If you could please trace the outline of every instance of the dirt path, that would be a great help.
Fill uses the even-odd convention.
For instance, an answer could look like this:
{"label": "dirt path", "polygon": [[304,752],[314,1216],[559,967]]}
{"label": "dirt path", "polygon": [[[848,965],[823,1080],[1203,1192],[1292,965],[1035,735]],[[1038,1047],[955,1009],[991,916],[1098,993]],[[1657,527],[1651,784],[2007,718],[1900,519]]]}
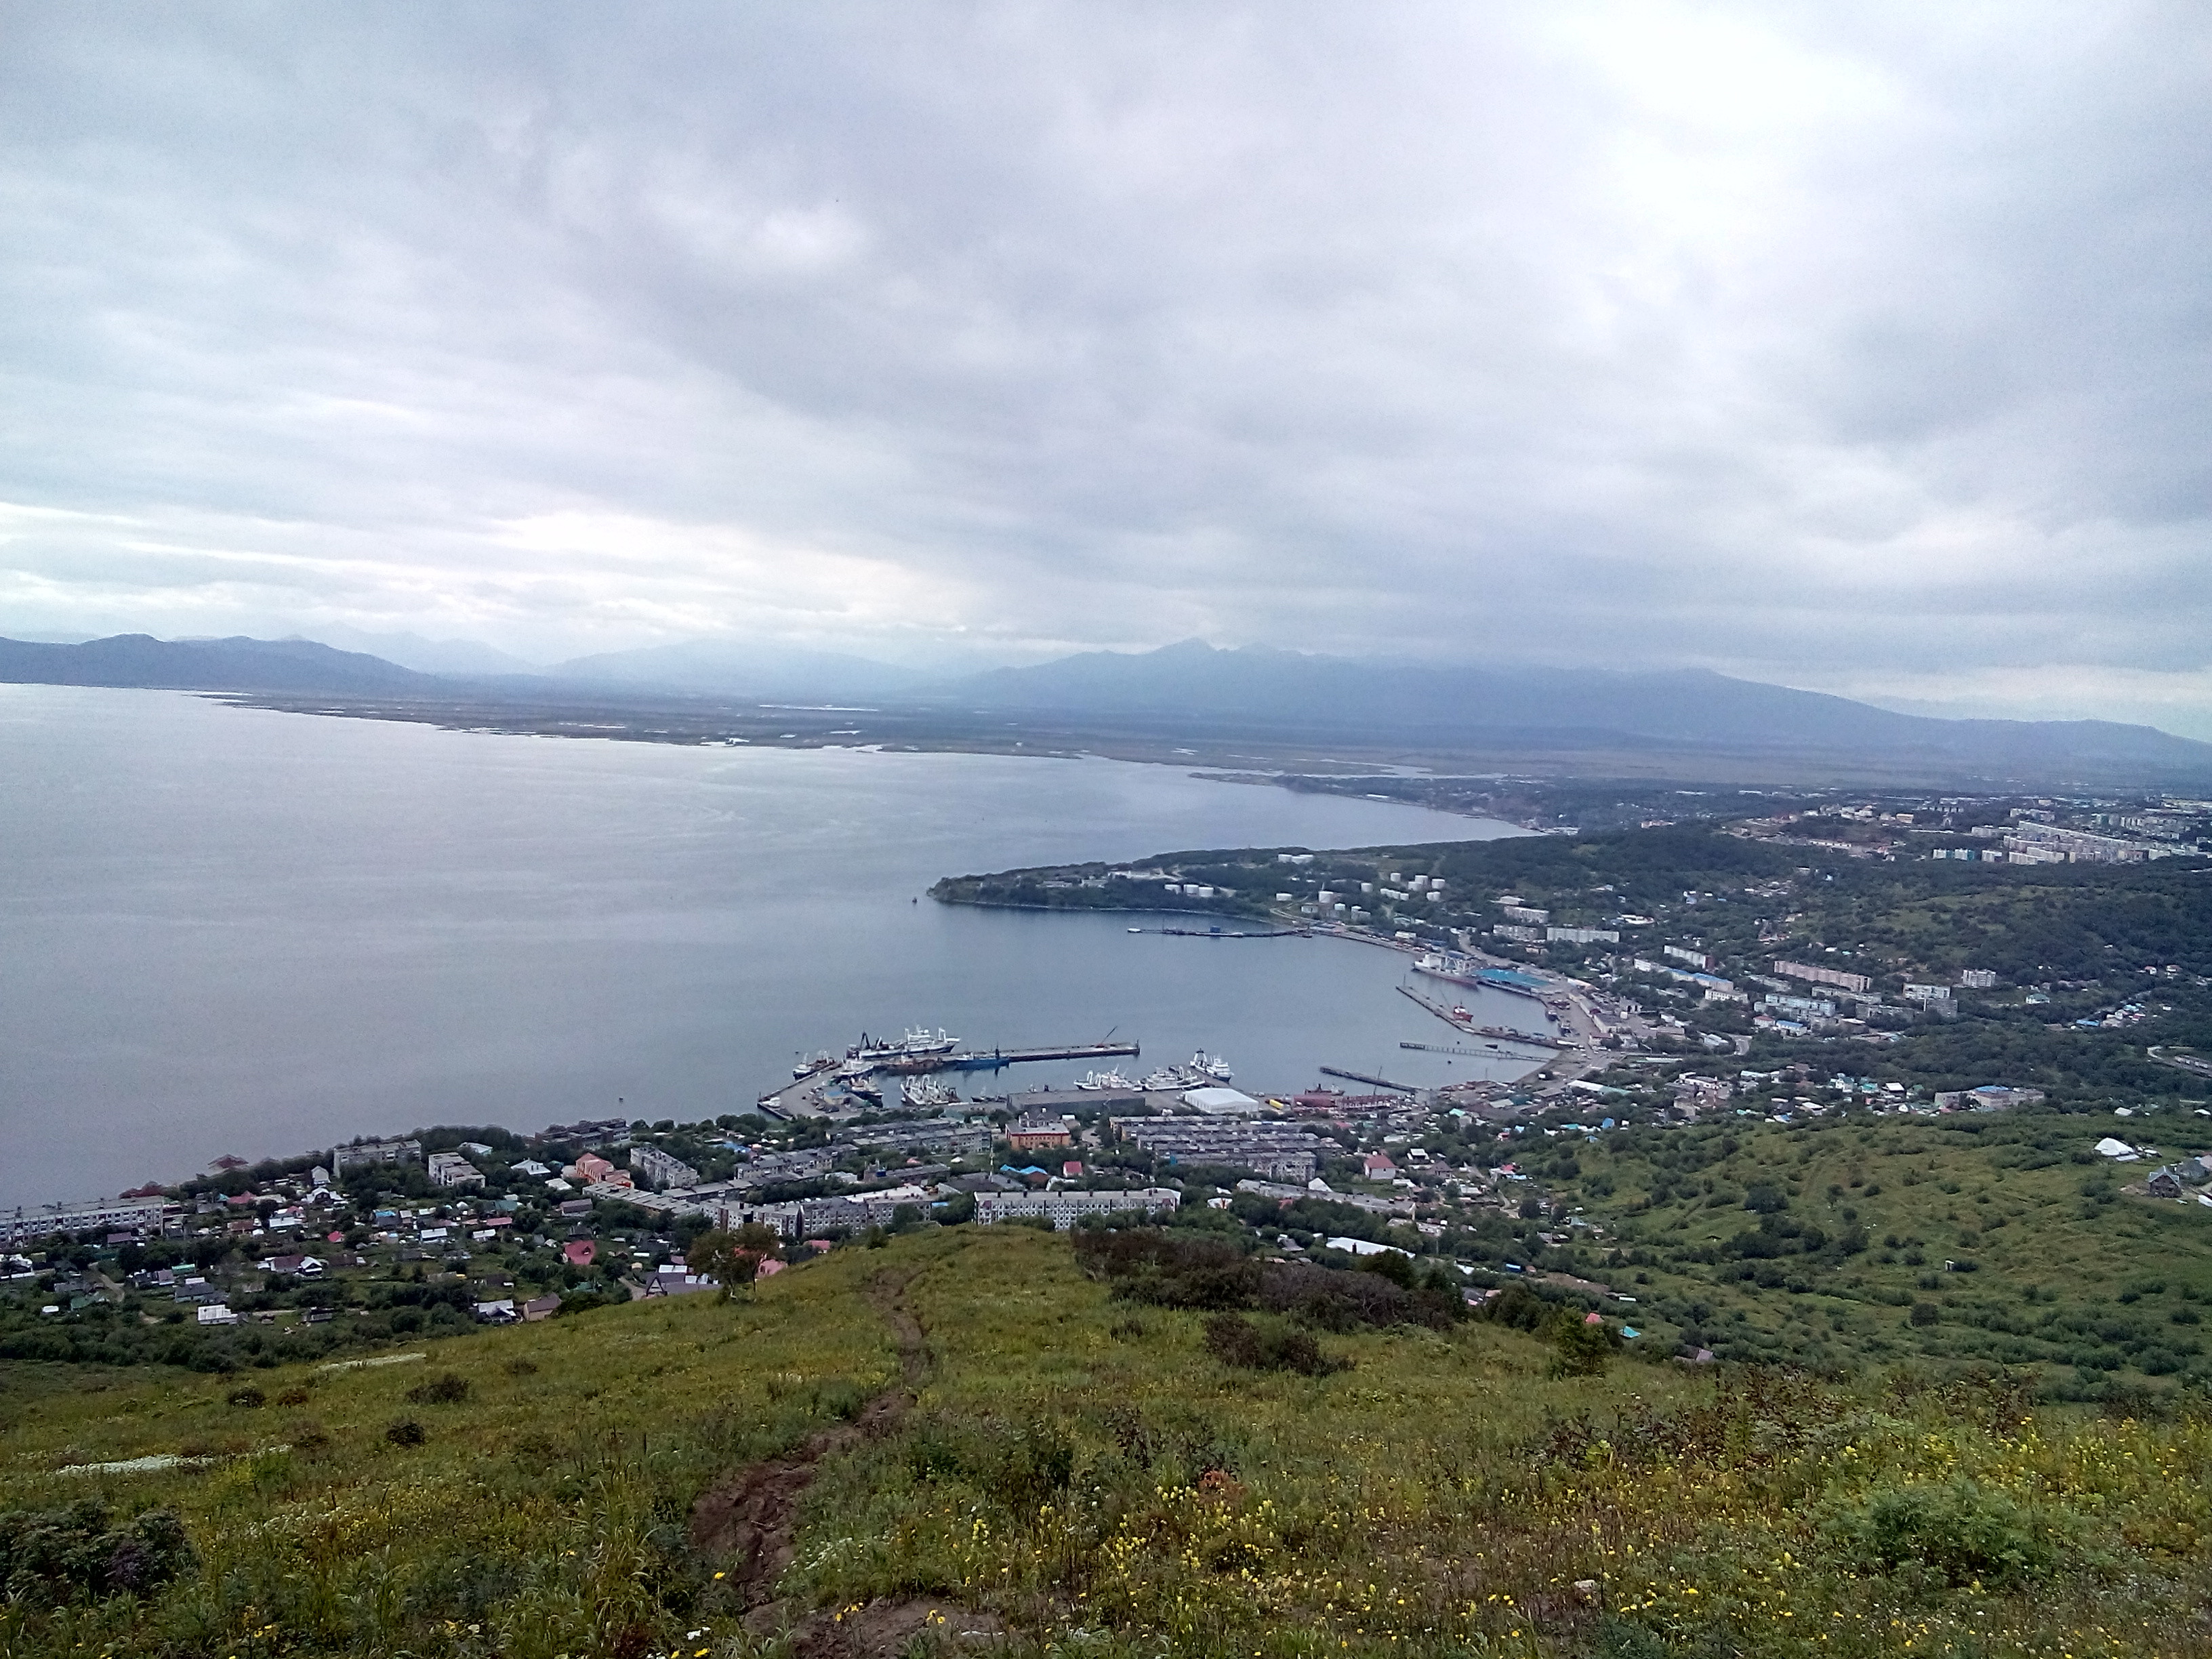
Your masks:
{"label": "dirt path", "polygon": [[770,1601],[777,1581],[793,1558],[797,1506],[822,1460],[893,1430],[914,1401],[913,1390],[927,1371],[928,1363],[923,1329],[904,1303],[905,1291],[914,1273],[881,1274],[868,1285],[867,1297],[892,1329],[898,1345],[902,1382],[872,1398],[851,1421],[822,1431],[780,1457],[751,1465],[702,1494],[694,1504],[690,1528],[691,1543],[701,1553],[729,1561],[726,1571],[750,1608]]}
{"label": "dirt path", "polygon": [[[794,1556],[798,1506],[823,1460],[896,1431],[932,1365],[924,1329],[906,1304],[905,1292],[915,1273],[880,1273],[867,1287],[867,1298],[896,1336],[902,1381],[870,1400],[853,1420],[816,1434],[788,1454],[748,1467],[702,1495],[693,1507],[690,1531],[694,1548],[728,1564],[725,1570],[745,1607],[744,1626],[757,1635],[784,1629],[788,1612],[775,1596],[775,1586]],[[801,1659],[890,1659],[925,1631],[954,1640],[994,1638],[1004,1632],[997,1620],[944,1601],[899,1598],[877,1601],[842,1617],[817,1613],[792,1628],[793,1652]]]}

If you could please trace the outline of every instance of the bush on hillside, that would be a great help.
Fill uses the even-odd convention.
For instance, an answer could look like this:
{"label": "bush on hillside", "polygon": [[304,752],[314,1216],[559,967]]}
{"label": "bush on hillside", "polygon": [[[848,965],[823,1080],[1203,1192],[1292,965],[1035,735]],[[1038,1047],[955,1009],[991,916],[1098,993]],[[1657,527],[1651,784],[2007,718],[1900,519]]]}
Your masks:
{"label": "bush on hillside", "polygon": [[2002,1490],[1958,1477],[1941,1484],[1923,1483],[1879,1489],[1858,1504],[1830,1512],[1821,1529],[1833,1547],[1854,1569],[1895,1573],[1916,1571],[1952,1588],[1974,1583],[2018,1583],[2047,1577],[2059,1563],[2066,1526],[2049,1524]]}
{"label": "bush on hillside", "polygon": [[1204,1326],[1206,1346],[1213,1357],[1231,1366],[1255,1370],[1286,1370],[1313,1376],[1325,1376],[1346,1367],[1325,1355],[1310,1333],[1289,1325],[1261,1325],[1231,1312],[1209,1316]]}
{"label": "bush on hillside", "polygon": [[104,1502],[87,1498],[52,1510],[0,1513],[0,1596],[30,1607],[57,1604],[81,1598],[97,1600],[124,1593],[143,1595],[197,1568],[198,1559],[173,1511],[151,1509],[120,1525],[112,1525]]}
{"label": "bush on hillside", "polygon": [[1256,1310],[1286,1316],[1334,1333],[1411,1323],[1442,1329],[1466,1315],[1464,1302],[1454,1287],[1419,1283],[1411,1259],[1396,1255],[1394,1273],[1340,1271],[1304,1263],[1261,1261],[1218,1240],[1176,1237],[1159,1228],[1079,1231],[1073,1238],[1078,1261],[1087,1274],[1112,1283],[1115,1297],[1163,1306],[1222,1312]]}
{"label": "bush on hillside", "polygon": [[933,1415],[917,1421],[906,1436],[906,1462],[918,1481],[956,1480],[977,1489],[1015,1512],[1030,1513],[1067,1485],[1074,1472],[1075,1445],[1066,1431],[1056,1423],[1037,1419],[1009,1422],[993,1418],[970,1419]]}
{"label": "bush on hillside", "polygon": [[1179,1240],[1158,1229],[1085,1230],[1073,1235],[1077,1261],[1086,1273],[1111,1281],[1116,1298],[1170,1307],[1208,1310],[1231,1310],[1250,1306],[1260,1285],[1260,1264],[1227,1243],[1205,1239]]}

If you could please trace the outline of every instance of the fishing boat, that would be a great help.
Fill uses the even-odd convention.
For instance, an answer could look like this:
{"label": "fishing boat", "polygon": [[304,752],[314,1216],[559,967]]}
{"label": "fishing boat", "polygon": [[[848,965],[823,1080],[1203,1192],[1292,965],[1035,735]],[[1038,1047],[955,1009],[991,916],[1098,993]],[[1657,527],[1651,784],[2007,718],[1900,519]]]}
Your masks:
{"label": "fishing boat", "polygon": [[902,1101],[906,1107],[916,1109],[933,1109],[957,1103],[960,1098],[957,1092],[947,1085],[930,1079],[924,1078],[904,1082],[901,1085]]}
{"label": "fishing boat", "polygon": [[1074,1083],[1073,1087],[1079,1091],[1092,1091],[1106,1090],[1119,1091],[1132,1090],[1139,1086],[1115,1068],[1103,1073],[1091,1072]]}
{"label": "fishing boat", "polygon": [[957,1046],[958,1039],[939,1029],[933,1031],[925,1028],[911,1028],[899,1040],[875,1039],[864,1032],[860,1042],[848,1051],[848,1058],[875,1061],[951,1053]]}
{"label": "fishing boat", "polygon": [[1233,1072],[1227,1063],[1218,1057],[1209,1056],[1203,1050],[1196,1051],[1186,1069],[1196,1073],[1202,1082],[1207,1080],[1225,1084],[1233,1080]]}

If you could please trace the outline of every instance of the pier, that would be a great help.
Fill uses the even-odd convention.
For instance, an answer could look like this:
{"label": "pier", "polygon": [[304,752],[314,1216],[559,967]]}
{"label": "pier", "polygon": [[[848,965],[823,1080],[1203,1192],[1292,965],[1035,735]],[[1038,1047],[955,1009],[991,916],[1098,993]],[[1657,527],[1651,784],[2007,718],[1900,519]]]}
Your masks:
{"label": "pier", "polygon": [[[1141,1052],[1138,1042],[1108,1042],[1091,1043],[900,1056],[877,1062],[871,1071],[907,1076],[950,1070],[995,1070],[1018,1063],[1137,1057]],[[805,1075],[760,1095],[754,1109],[767,1116],[781,1119],[832,1115],[830,1107],[815,1097],[838,1080],[837,1063],[826,1061]]]}
{"label": "pier", "polygon": [[[1398,991],[1457,1030],[1473,1035],[1562,1051],[1574,1045],[1548,1036],[1526,1032],[1510,1027],[1473,1024],[1471,1017],[1463,1019],[1444,1006],[1436,1003],[1407,986],[1397,987]],[[1425,1045],[1401,1042],[1401,1048],[1422,1049]]]}
{"label": "pier", "polygon": [[998,1069],[1008,1065],[1031,1062],[1135,1057],[1141,1053],[1138,1042],[1108,1042],[1024,1048],[994,1049],[988,1052],[958,1053],[935,1058],[935,1064],[929,1069]]}
{"label": "pier", "polygon": [[1165,927],[1150,929],[1131,927],[1130,933],[1148,933],[1164,936],[1215,939],[1266,939],[1291,937],[1311,937],[1311,929],[1304,927],[1285,927],[1261,931],[1228,930],[1218,927],[1204,929]]}
{"label": "pier", "polygon": [[1421,1092],[1420,1089],[1375,1076],[1328,1066],[1322,1066],[1318,1068],[1322,1074],[1364,1084],[1408,1096],[1416,1096]]}

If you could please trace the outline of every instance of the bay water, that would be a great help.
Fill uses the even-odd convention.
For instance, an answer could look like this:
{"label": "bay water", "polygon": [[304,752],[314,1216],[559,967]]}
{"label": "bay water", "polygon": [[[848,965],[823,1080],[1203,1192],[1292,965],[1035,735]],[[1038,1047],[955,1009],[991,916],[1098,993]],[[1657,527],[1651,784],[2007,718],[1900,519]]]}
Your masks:
{"label": "bay water", "polygon": [[[804,1054],[914,1025],[942,1026],[974,1048],[1138,1039],[1131,1073],[1205,1049],[1230,1060],[1239,1086],[1276,1092],[1313,1085],[1325,1064],[1418,1084],[1525,1071],[1531,1062],[1453,1059],[1399,1046],[1458,1039],[1395,990],[1407,964],[1400,954],[1332,939],[1214,940],[1127,932],[1175,920],[944,907],[923,896],[939,875],[1204,848],[1369,845],[1507,836],[1513,827],[1394,804],[1206,781],[1170,766],[969,755],[706,747],[480,733],[236,708],[185,693],[0,685],[0,1205],[82,1198],[195,1174],[218,1155],[291,1155],[352,1137],[445,1122],[536,1128],[585,1116],[690,1120],[745,1110]],[[1074,1063],[952,1077],[963,1091],[1068,1083],[1094,1065]],[[1528,1024],[1523,1000],[1450,989],[1494,1023]]]}

